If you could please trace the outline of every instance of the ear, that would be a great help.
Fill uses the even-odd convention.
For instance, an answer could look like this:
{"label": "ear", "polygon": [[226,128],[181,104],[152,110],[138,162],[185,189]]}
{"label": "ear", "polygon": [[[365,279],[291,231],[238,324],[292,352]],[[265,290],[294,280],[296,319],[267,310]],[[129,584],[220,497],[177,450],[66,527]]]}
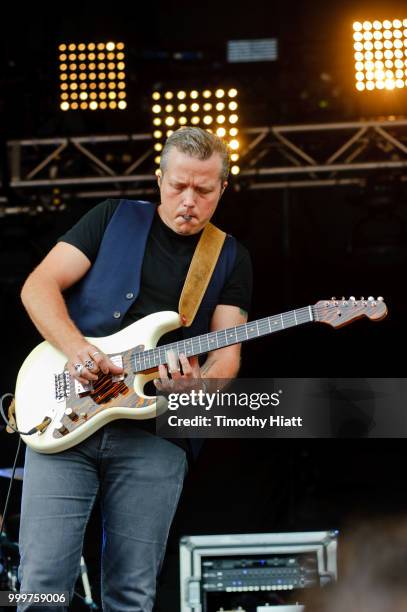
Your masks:
{"label": "ear", "polygon": [[158,174],[157,177],[157,183],[159,188],[161,188],[161,174]]}
{"label": "ear", "polygon": [[221,194],[219,195],[222,195],[228,185],[228,182],[226,181],[225,180],[221,188]]}

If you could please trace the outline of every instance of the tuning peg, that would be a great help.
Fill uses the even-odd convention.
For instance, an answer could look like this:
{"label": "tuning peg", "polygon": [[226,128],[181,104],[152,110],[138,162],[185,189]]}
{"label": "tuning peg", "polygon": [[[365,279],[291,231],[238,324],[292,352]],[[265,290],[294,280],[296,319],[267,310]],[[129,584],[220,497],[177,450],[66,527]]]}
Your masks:
{"label": "tuning peg", "polygon": [[374,301],[374,297],[370,296],[369,295],[368,300],[369,302],[373,302]]}
{"label": "tuning peg", "polygon": [[336,301],[336,297],[334,295],[332,298],[331,296],[331,301]]}
{"label": "tuning peg", "polygon": [[352,301],[356,301],[356,298],[354,296],[350,296],[349,300]]}
{"label": "tuning peg", "polygon": [[362,296],[360,299],[360,301],[364,301],[366,299]]}
{"label": "tuning peg", "polygon": [[341,299],[342,301],[346,301],[346,299],[343,295]]}
{"label": "tuning peg", "polygon": [[377,299],[377,301],[383,302],[384,300],[385,299],[381,296],[380,295]]}

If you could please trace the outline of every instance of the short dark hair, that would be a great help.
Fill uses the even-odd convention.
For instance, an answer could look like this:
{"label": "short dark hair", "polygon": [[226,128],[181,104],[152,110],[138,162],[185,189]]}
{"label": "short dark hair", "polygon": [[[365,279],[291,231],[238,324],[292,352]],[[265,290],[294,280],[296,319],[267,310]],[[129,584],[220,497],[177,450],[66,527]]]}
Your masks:
{"label": "short dark hair", "polygon": [[198,127],[183,127],[173,132],[168,138],[161,153],[160,166],[162,176],[167,168],[168,154],[173,146],[179,151],[201,160],[206,160],[210,158],[214,152],[220,155],[222,163],[222,170],[220,178],[222,183],[228,179],[230,162],[227,144],[216,135]]}

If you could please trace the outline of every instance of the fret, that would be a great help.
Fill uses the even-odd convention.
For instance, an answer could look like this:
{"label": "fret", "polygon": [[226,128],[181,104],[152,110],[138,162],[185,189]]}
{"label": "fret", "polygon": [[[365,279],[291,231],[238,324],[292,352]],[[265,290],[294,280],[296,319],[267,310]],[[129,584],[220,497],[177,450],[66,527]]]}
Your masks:
{"label": "fret", "polygon": [[186,355],[191,354],[193,347],[191,341],[191,339],[188,339],[183,341],[184,345],[184,350],[182,351],[183,350],[179,351],[182,352]]}
{"label": "fret", "polygon": [[270,322],[272,319],[273,324],[272,328],[270,325],[271,331],[272,332],[274,332],[278,330],[279,321],[278,320],[276,317],[270,317]]}
{"label": "fret", "polygon": [[[228,335],[230,340],[229,344],[233,344],[238,342],[237,337],[237,329],[235,326],[233,329],[231,328],[227,331],[229,332]],[[234,341],[233,338],[233,333],[234,335]]]}
{"label": "fret", "polygon": [[290,311],[284,314],[283,317],[285,321],[285,328],[287,328],[291,327],[295,325],[293,322],[294,317],[293,316],[293,311]]}
{"label": "fret", "polygon": [[212,334],[208,334],[208,340],[210,343],[211,349],[212,351],[215,347],[216,349],[215,344],[216,334],[213,332],[210,333]]}
{"label": "fret", "polygon": [[250,338],[252,338],[256,337],[255,332],[254,324],[253,322],[249,324],[247,324],[249,328],[247,328],[251,335]]}
{"label": "fret", "polygon": [[202,349],[202,353],[208,352],[209,348],[209,339],[207,334],[203,336],[203,340],[205,341],[206,345],[206,347]]}
{"label": "fret", "polygon": [[133,354],[134,363],[136,372],[143,371],[167,362],[167,351],[173,351],[178,355],[183,352],[188,357],[205,353],[222,347],[239,343],[273,333],[277,331],[310,322],[314,320],[314,315],[311,305],[298,310],[294,310],[250,322],[233,327],[204,334],[170,344],[139,352]]}
{"label": "fret", "polygon": [[[226,330],[219,330],[221,331],[217,332],[219,334],[219,338],[221,345],[221,347],[220,348],[227,345],[227,341]],[[222,334],[224,335],[224,339],[222,338]]]}
{"label": "fret", "polygon": [[165,363],[165,349],[163,347],[159,347],[159,363],[161,364]]}

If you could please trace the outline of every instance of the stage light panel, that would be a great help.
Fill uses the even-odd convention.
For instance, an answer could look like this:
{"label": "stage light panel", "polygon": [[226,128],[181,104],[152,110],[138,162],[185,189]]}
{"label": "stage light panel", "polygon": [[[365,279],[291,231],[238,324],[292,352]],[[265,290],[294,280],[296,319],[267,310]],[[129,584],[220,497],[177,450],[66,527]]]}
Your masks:
{"label": "stage light panel", "polygon": [[[239,130],[237,126],[239,118],[236,112],[238,108],[238,91],[235,87],[227,89],[220,87],[212,89],[188,89],[153,91],[151,95],[152,100],[151,110],[153,127],[153,148],[156,153],[162,151],[165,141],[175,130],[189,125],[194,126],[200,126],[210,132],[215,133],[229,145],[235,175],[240,171],[237,164],[239,157],[237,150],[240,146],[238,138]],[[161,126],[172,128],[165,131],[161,130]],[[364,62],[360,68],[364,69]]]}
{"label": "stage light panel", "polygon": [[[353,27],[355,82],[355,88],[359,91],[386,90],[390,91],[407,87],[406,75],[403,71],[403,62],[407,63],[407,19],[394,18],[393,20],[354,22]],[[374,58],[374,66],[371,65]]]}
{"label": "stage light panel", "polygon": [[[59,56],[60,90],[60,109],[65,111],[70,110],[96,110],[117,109],[124,110],[128,103],[124,100],[126,84],[124,43],[117,43],[109,40],[107,43],[102,42],[78,43],[61,43],[58,47]],[[80,104],[71,101],[76,99],[72,94],[68,101],[61,95],[68,89],[76,90],[78,86],[78,81],[81,91]],[[117,94],[113,91],[109,92],[110,103],[100,103],[107,97],[103,90],[107,88],[110,90],[121,89],[123,94],[118,104],[115,100]],[[106,57],[108,64],[102,62]],[[161,98],[152,98],[156,101]],[[95,63],[97,59],[100,63]],[[86,93],[86,97],[81,96]]]}

